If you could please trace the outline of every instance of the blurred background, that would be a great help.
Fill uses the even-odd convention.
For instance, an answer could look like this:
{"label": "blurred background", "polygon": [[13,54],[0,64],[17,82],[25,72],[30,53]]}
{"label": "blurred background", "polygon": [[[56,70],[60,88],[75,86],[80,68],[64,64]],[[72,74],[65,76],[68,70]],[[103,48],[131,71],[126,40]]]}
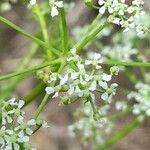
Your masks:
{"label": "blurred background", "polygon": [[[92,144],[89,143],[87,146],[83,146],[78,138],[73,138],[68,135],[68,131],[67,126],[73,123],[73,114],[77,107],[78,108],[79,103],[72,104],[71,106],[58,106],[59,100],[55,100],[50,102],[46,107],[41,116],[47,121],[50,126],[48,129],[41,129],[38,133],[34,134],[31,141],[33,146],[34,146],[39,150],[93,150]],[[7,27],[1,24],[0,25],[0,74],[4,74],[15,70],[19,64],[20,58],[27,54],[30,45],[30,41],[24,37]],[[125,138],[115,145],[112,149],[115,150],[150,150],[150,121],[146,120],[143,125],[138,128]],[[88,8],[84,5],[82,0],[76,0],[74,5],[72,7],[71,11],[68,13],[67,20],[70,31],[74,28],[78,26],[83,26],[86,24],[90,23],[96,14],[96,12]],[[32,33],[36,33],[37,26],[30,16],[29,11],[23,5],[19,3],[15,3],[10,11],[0,14],[7,18],[16,24],[20,26],[26,30]],[[32,75],[32,77],[29,77],[24,80],[17,86],[13,96],[22,97],[30,92],[31,89],[37,85],[37,81],[35,79],[35,75]],[[117,123],[117,126],[115,130],[119,129],[133,117],[131,116],[121,118]],[[38,102],[34,102],[25,108],[28,117],[38,104]],[[125,81],[123,77],[121,77],[116,81],[130,88],[130,83]],[[38,56],[33,60],[31,65],[35,65],[40,63]],[[150,9],[150,0],[145,0],[145,9]],[[117,98],[122,98],[121,95],[118,95]]]}

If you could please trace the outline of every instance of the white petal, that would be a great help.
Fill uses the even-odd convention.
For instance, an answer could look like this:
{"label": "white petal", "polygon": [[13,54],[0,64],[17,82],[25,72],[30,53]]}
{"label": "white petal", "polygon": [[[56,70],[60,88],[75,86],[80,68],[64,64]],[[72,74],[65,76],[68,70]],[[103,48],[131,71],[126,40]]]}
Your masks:
{"label": "white petal", "polygon": [[65,75],[65,76],[61,78],[60,83],[60,85],[64,85],[68,80],[68,74]]}
{"label": "white petal", "polygon": [[36,4],[36,0],[30,0],[29,4],[30,2],[30,5],[35,5]]}
{"label": "white petal", "polygon": [[76,50],[77,51],[74,47],[73,49],[70,49],[70,51],[72,54],[76,54]]}
{"label": "white petal", "polygon": [[103,5],[105,3],[104,0],[99,0],[98,3],[99,5]]}
{"label": "white petal", "polygon": [[101,14],[104,14],[105,12],[105,6],[102,6],[99,10],[100,15]]}
{"label": "white petal", "polygon": [[16,104],[15,101],[17,99],[13,98],[9,100],[10,105],[15,105]]}
{"label": "white petal", "polygon": [[83,96],[83,93],[78,86],[77,86],[75,90],[75,94],[76,92],[80,98],[81,97]]}
{"label": "white petal", "polygon": [[24,143],[28,142],[29,141],[29,137],[28,136],[24,136],[20,138],[19,137],[18,141]]}
{"label": "white petal", "polygon": [[16,143],[12,144],[14,145],[14,149],[16,150],[20,150],[20,146]]}
{"label": "white petal", "polygon": [[101,97],[103,100],[107,100],[108,98],[108,92],[107,94],[106,92],[102,94]]}
{"label": "white petal", "polygon": [[6,130],[6,132],[10,135],[14,134],[13,130]]}
{"label": "white petal", "polygon": [[43,128],[48,128],[49,126],[47,122],[45,120],[42,125]]}
{"label": "white petal", "polygon": [[54,98],[58,97],[59,93],[57,92],[51,97]]}
{"label": "white petal", "polygon": [[97,86],[97,85],[96,81],[93,81],[89,89],[91,91],[95,91]]}
{"label": "white petal", "polygon": [[96,65],[96,68],[97,70],[103,68],[99,65]]}
{"label": "white petal", "polygon": [[17,121],[20,125],[21,124],[23,123],[23,119],[25,119],[21,116],[20,115],[17,119]]}
{"label": "white petal", "polygon": [[84,65],[80,63],[78,63],[77,66],[79,70],[80,70],[84,69]]}
{"label": "white petal", "polygon": [[146,115],[149,116],[150,116],[150,109],[146,110]]}
{"label": "white petal", "polygon": [[7,121],[8,123],[12,123],[13,120],[12,119],[10,116],[7,116]]}
{"label": "white petal", "polygon": [[47,94],[51,94],[55,92],[55,90],[51,87],[46,87],[45,90]]}
{"label": "white petal", "polygon": [[102,79],[105,81],[110,81],[112,76],[104,73],[102,75]]}
{"label": "white petal", "polygon": [[63,7],[63,1],[59,1],[55,2],[55,5],[60,8]]}
{"label": "white petal", "polygon": [[51,12],[51,16],[53,17],[58,15],[59,13],[56,7],[52,7]]}
{"label": "white petal", "polygon": [[92,100],[95,100],[95,95],[91,93],[90,93]]}
{"label": "white petal", "polygon": [[19,100],[18,107],[21,108],[24,106],[25,102],[23,100]]}
{"label": "white petal", "polygon": [[85,74],[85,80],[87,81],[89,81],[94,77],[87,74]]}
{"label": "white petal", "polygon": [[99,86],[106,90],[107,88],[108,90],[108,87],[107,82],[99,81]]}
{"label": "white petal", "polygon": [[36,123],[35,119],[32,119],[28,121],[27,124],[28,125],[36,125]]}
{"label": "white petal", "polygon": [[28,135],[32,135],[33,131],[29,128],[28,129],[27,127],[26,132]]}
{"label": "white petal", "polygon": [[140,114],[140,109],[136,108],[133,109],[133,114],[137,115]]}
{"label": "white petal", "polygon": [[85,65],[89,65],[93,63],[94,62],[90,60],[86,60],[85,63]]}
{"label": "white petal", "polygon": [[74,92],[74,87],[72,85],[68,91],[67,91],[69,95],[72,95]]}
{"label": "white petal", "polygon": [[98,53],[94,53],[94,60],[99,60],[101,58],[101,54]]}
{"label": "white petal", "polygon": [[80,73],[74,72],[72,73],[71,74],[71,79],[75,80],[76,79],[78,78],[79,74]]}

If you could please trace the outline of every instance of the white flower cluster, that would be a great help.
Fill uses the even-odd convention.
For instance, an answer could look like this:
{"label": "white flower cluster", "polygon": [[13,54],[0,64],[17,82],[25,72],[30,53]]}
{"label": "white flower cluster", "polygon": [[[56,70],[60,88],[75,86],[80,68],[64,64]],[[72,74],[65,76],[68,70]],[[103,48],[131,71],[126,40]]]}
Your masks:
{"label": "white flower cluster", "polygon": [[138,91],[136,92],[131,92],[128,96],[129,99],[133,99],[133,97],[136,101],[136,102],[133,107],[133,114],[138,115],[142,113],[144,113],[148,116],[150,116],[150,86],[147,84],[145,84],[141,82],[140,82],[138,83],[137,83],[135,87]]}
{"label": "white flower cluster", "polygon": [[113,46],[105,46],[102,51],[102,54],[107,58],[115,60],[124,61],[132,61],[132,56],[136,55],[137,53],[138,55],[138,50],[134,48],[131,48],[133,47],[129,44],[131,43],[127,44],[116,44]]}
{"label": "white flower cluster", "polygon": [[21,108],[23,107],[24,103],[24,101],[22,100],[17,101],[15,100],[17,99],[13,98],[8,101],[2,101],[0,104],[1,123],[0,136],[0,149],[3,150],[17,150],[24,149],[29,150],[33,149],[29,143],[28,145],[29,139],[29,137],[32,135],[33,131],[33,130],[36,126],[36,122],[34,119],[28,120],[30,121],[25,122],[24,117],[23,117],[25,113]]}
{"label": "white flower cluster", "polygon": [[80,56],[76,54],[76,49],[72,49],[71,52],[71,56],[67,59],[68,63],[68,64],[62,73],[62,75],[56,73],[52,73],[48,82],[49,87],[46,87],[46,90],[47,94],[52,94],[52,97],[58,97],[60,92],[65,92],[65,96],[62,96],[62,101],[64,102],[71,103],[73,100],[81,98],[85,100],[86,102],[88,97],[92,98],[93,102],[95,99],[95,94],[97,93],[101,93],[101,99],[107,102],[110,102],[112,97],[115,93],[117,85],[116,83],[112,83],[110,86],[108,83],[112,78],[112,74],[116,74],[116,70],[118,73],[118,68],[114,67],[111,68],[111,73],[109,74],[104,73],[101,66],[102,62],[103,62],[100,54],[98,53],[94,53],[93,57],[91,59],[87,60],[83,60]]}
{"label": "white flower cluster", "polygon": [[126,111],[128,107],[127,103],[124,101],[117,101],[115,104],[115,106],[116,110],[121,111]]}
{"label": "white flower cluster", "polygon": [[64,5],[63,6],[63,1],[56,1],[55,3],[55,0],[49,0],[49,3],[51,7],[51,17],[54,17],[58,15],[59,13],[58,8],[62,8]]}
{"label": "white flower cluster", "polygon": [[31,6],[35,5],[36,4],[36,0],[30,0],[29,3]]}
{"label": "white flower cluster", "polygon": [[[83,108],[78,109],[76,113],[75,114],[76,118],[75,119],[79,121],[77,121],[71,125],[68,126],[69,135],[72,137],[74,137],[76,135],[80,134],[82,139],[81,140],[84,144],[88,144],[90,142],[88,141],[93,141],[93,143],[103,143],[104,141],[103,133],[104,134],[110,134],[112,129],[113,125],[106,117],[103,117],[98,121],[93,120],[92,113],[92,108],[91,108],[89,103],[85,103]],[[100,109],[100,111],[102,115],[106,115],[108,110],[109,110],[109,106],[107,104]]]}
{"label": "white flower cluster", "polygon": [[4,12],[8,11],[12,8],[11,3],[15,3],[19,0],[1,0],[0,3],[0,12]]}
{"label": "white flower cluster", "polygon": [[143,0],[133,0],[131,5],[127,5],[125,1],[126,0],[99,0],[99,4],[100,6],[99,11],[102,15],[103,14],[107,11],[110,15],[109,14],[108,21],[109,21],[115,24],[120,25],[122,25],[120,26],[126,29],[123,31],[127,31],[131,28],[139,28],[139,25],[136,24],[136,19],[143,13],[142,10],[142,5],[144,4]]}

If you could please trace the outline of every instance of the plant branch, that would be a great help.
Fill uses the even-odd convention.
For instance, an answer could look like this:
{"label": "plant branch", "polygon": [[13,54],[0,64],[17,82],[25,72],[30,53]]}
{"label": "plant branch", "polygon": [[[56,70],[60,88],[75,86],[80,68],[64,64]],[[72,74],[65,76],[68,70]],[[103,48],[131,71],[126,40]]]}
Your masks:
{"label": "plant branch", "polygon": [[26,37],[27,37],[34,42],[47,49],[50,49],[54,54],[59,55],[60,55],[60,52],[54,48],[49,45],[46,44],[48,43],[43,42],[43,41],[27,32],[23,29],[14,24],[8,20],[4,18],[1,16],[0,17],[0,22],[15,30],[20,33]]}
{"label": "plant branch", "polygon": [[84,37],[80,42],[75,45],[75,47],[77,50],[77,52],[80,52],[85,45],[86,47],[87,43],[88,43],[101,31],[109,24],[107,21],[103,23],[103,24],[96,27],[93,27],[93,30],[89,33],[91,34],[88,34],[85,36]]}
{"label": "plant branch", "polygon": [[64,7],[62,8],[60,8],[60,23],[61,27],[60,25],[61,32],[62,36],[61,34],[62,38],[62,41],[64,54],[66,54],[68,51],[68,35],[67,24],[66,20]]}
{"label": "plant branch", "polygon": [[34,119],[38,119],[37,118],[42,110],[43,110],[44,107],[47,103],[49,99],[48,100],[49,96],[47,93],[44,97],[44,98],[39,106],[34,113],[33,116]]}
{"label": "plant branch", "polygon": [[36,71],[45,67],[60,63],[61,61],[61,59],[57,59],[55,60],[54,60],[50,62],[35,66],[28,69],[26,69],[19,71],[11,73],[6,75],[0,76],[0,80],[5,80],[16,76],[23,75],[28,73],[32,73]]}

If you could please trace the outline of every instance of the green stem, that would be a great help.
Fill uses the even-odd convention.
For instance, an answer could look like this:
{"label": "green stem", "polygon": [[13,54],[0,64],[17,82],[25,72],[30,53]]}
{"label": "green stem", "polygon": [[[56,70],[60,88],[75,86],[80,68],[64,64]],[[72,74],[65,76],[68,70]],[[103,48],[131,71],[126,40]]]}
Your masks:
{"label": "green stem", "polygon": [[14,24],[8,20],[4,18],[1,16],[0,17],[0,22],[6,25],[15,30],[23,35],[27,37],[38,44],[42,46],[46,47],[46,44],[44,42],[37,38],[32,35],[21,28]]}
{"label": "green stem", "polygon": [[131,111],[132,113],[132,107],[128,107],[127,110],[119,112],[108,117],[109,120],[113,121],[117,120],[117,119],[122,117],[130,113]]}
{"label": "green stem", "polygon": [[49,99],[48,100],[49,96],[47,93],[39,106],[34,113],[33,116],[34,119],[38,119],[37,118],[42,110],[43,110]]}
{"label": "green stem", "polygon": [[96,150],[106,150],[110,148],[111,146],[115,144],[126,136],[136,128],[144,121],[145,117],[143,116],[138,116],[137,118],[127,124],[124,128],[119,131],[105,142],[101,145],[97,146]]}
{"label": "green stem", "polygon": [[[45,20],[44,15],[40,9],[40,6],[39,5],[35,5],[33,8],[33,10],[37,16],[38,17],[38,21],[41,27],[44,40],[47,45],[49,45],[49,38],[47,29],[46,25],[46,21]],[[48,59],[50,59],[51,58],[51,54],[48,48],[47,47],[46,52]]]}
{"label": "green stem", "polygon": [[[24,74],[29,73],[31,73],[43,68],[48,66],[60,63],[62,59],[57,59],[48,63],[46,63],[33,67],[31,67],[31,68],[16,72],[1,76],[0,75],[0,80],[2,80],[9,79],[9,78]],[[121,62],[117,61],[119,62],[113,61],[107,61],[103,63],[103,64],[107,65],[112,65],[110,66],[116,65],[121,66],[136,67],[150,67],[150,63],[134,62]]]}
{"label": "green stem", "polygon": [[113,65],[121,66],[134,67],[150,67],[150,63],[136,62],[124,62],[118,61],[108,60],[103,63],[103,64],[112,66]]}
{"label": "green stem", "polygon": [[50,49],[54,54],[59,55],[60,55],[60,52],[46,43],[34,36],[27,32],[23,29],[14,24],[8,20],[4,18],[1,16],[0,17],[0,22],[15,30],[23,35],[27,37],[34,42],[47,49]]}
{"label": "green stem", "polygon": [[89,34],[89,31],[91,31],[96,27],[94,26],[98,26],[96,25],[100,22],[101,14],[98,14],[94,20],[91,25],[90,24],[84,33],[83,32],[83,37],[81,39],[82,42]]}
{"label": "green stem", "polygon": [[0,76],[0,80],[5,80],[16,76],[23,75],[28,73],[32,73],[38,70],[51,65],[57,64],[61,62],[61,59],[58,59],[54,60],[50,62],[35,66],[28,69],[26,69],[12,73],[6,75]]}
{"label": "green stem", "polygon": [[24,106],[28,105],[30,103],[38,96],[42,94],[42,90],[43,92],[46,86],[46,84],[42,82],[36,86],[31,92],[32,93],[30,93],[26,96],[23,98],[25,102],[25,105]]}
{"label": "green stem", "polygon": [[64,7],[59,9],[61,10],[59,11],[60,13],[60,23],[61,27],[60,25],[61,30],[61,34],[62,38],[63,42],[62,40],[63,48],[64,55],[65,54],[67,54],[68,50],[68,35],[67,24],[66,20]]}
{"label": "green stem", "polygon": [[90,41],[101,31],[109,24],[107,21],[105,22],[101,25],[100,25],[95,28],[94,26],[94,29],[89,33],[91,34],[89,34],[83,38],[80,42],[76,44],[75,48],[76,48],[79,53],[85,45]]}

